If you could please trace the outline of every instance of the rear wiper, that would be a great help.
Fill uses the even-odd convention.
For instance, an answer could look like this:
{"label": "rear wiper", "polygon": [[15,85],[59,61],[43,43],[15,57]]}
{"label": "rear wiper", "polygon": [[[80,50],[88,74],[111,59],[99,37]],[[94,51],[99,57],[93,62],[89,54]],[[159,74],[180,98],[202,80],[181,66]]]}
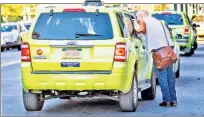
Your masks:
{"label": "rear wiper", "polygon": [[177,23],[170,22],[167,24],[175,24]]}
{"label": "rear wiper", "polygon": [[75,33],[75,37],[78,38],[80,37],[78,36],[103,36],[98,34],[85,33]]}

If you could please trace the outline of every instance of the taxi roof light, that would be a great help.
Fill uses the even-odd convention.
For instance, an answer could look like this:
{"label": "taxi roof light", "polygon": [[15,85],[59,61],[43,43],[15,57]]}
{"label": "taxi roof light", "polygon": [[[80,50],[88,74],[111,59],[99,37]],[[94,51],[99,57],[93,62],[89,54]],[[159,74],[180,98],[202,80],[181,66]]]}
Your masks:
{"label": "taxi roof light", "polygon": [[64,9],[63,12],[86,12],[86,10],[85,9],[77,8],[66,8],[68,9]]}

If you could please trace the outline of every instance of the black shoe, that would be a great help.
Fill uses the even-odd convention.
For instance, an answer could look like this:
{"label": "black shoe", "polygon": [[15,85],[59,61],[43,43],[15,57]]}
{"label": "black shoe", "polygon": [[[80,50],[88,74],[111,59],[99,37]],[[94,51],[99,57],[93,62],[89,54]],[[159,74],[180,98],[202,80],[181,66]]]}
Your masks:
{"label": "black shoe", "polygon": [[171,106],[177,106],[177,102],[171,102]]}
{"label": "black shoe", "polygon": [[161,106],[166,107],[170,107],[171,105],[171,103],[169,102],[162,102],[158,105]]}

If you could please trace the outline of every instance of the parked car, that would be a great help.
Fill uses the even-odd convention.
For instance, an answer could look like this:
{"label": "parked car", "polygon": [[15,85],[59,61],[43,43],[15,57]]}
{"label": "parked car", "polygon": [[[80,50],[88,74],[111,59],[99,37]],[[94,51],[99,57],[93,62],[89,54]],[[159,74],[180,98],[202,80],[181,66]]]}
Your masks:
{"label": "parked car", "polygon": [[4,38],[1,37],[1,52],[2,52],[6,49],[8,49],[6,45],[6,43],[4,39]]}
{"label": "parked car", "polygon": [[165,21],[162,21],[162,22],[164,25],[164,27],[165,25],[172,36],[172,40],[174,44],[174,52],[176,53],[178,60],[174,63],[173,68],[175,70],[173,70],[175,74],[175,77],[178,78],[179,78],[180,74],[180,47],[178,43],[177,43],[175,39],[173,39],[173,34],[174,36],[173,32],[174,33],[172,30]]}
{"label": "parked car", "polygon": [[1,26],[1,38],[5,41],[6,45],[6,48],[17,48],[20,52],[21,48],[21,41],[22,43],[21,35],[25,33],[25,28],[23,27],[18,23],[2,23]]}
{"label": "parked car", "polygon": [[104,3],[100,0],[85,0],[85,3],[84,1],[83,6],[104,6]]}
{"label": "parked car", "polygon": [[[119,105],[122,111],[135,111],[138,104],[138,92],[141,92],[142,99],[147,100],[153,100],[156,95],[156,79],[154,74],[153,65],[152,54],[148,54],[148,51],[144,48],[141,40],[134,35],[130,35],[124,25],[131,22],[131,14],[123,10],[100,7],[94,7],[64,8],[60,8],[46,9],[41,11],[36,17],[37,21],[34,21],[28,33],[23,36],[24,41],[22,46],[21,61],[22,61],[21,65],[23,92],[23,100],[25,109],[29,111],[38,111],[42,109],[45,100],[53,98],[68,97],[66,98],[76,97],[80,97],[106,96],[119,99]],[[132,25],[128,25],[128,29],[133,29]]]}
{"label": "parked car", "polygon": [[196,27],[197,32],[197,36],[200,37],[204,37],[204,15],[200,14],[201,15],[195,15],[192,19],[193,24],[194,22],[194,27]]}
{"label": "parked car", "polygon": [[179,43],[181,52],[183,52],[188,56],[190,56],[194,54],[194,48],[196,48],[197,44],[196,37],[195,39],[194,33],[195,34],[191,23],[190,20],[186,14],[182,12],[170,11],[157,11],[152,14],[152,16],[160,20],[164,20],[167,23],[174,33],[173,34],[173,38]]}

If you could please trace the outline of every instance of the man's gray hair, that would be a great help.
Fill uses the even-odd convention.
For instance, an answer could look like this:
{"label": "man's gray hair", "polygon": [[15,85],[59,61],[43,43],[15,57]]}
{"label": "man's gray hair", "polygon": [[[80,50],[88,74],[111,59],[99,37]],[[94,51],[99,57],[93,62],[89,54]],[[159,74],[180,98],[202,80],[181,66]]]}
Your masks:
{"label": "man's gray hair", "polygon": [[149,16],[149,12],[146,10],[139,10],[137,13],[138,16],[140,14],[144,16]]}

